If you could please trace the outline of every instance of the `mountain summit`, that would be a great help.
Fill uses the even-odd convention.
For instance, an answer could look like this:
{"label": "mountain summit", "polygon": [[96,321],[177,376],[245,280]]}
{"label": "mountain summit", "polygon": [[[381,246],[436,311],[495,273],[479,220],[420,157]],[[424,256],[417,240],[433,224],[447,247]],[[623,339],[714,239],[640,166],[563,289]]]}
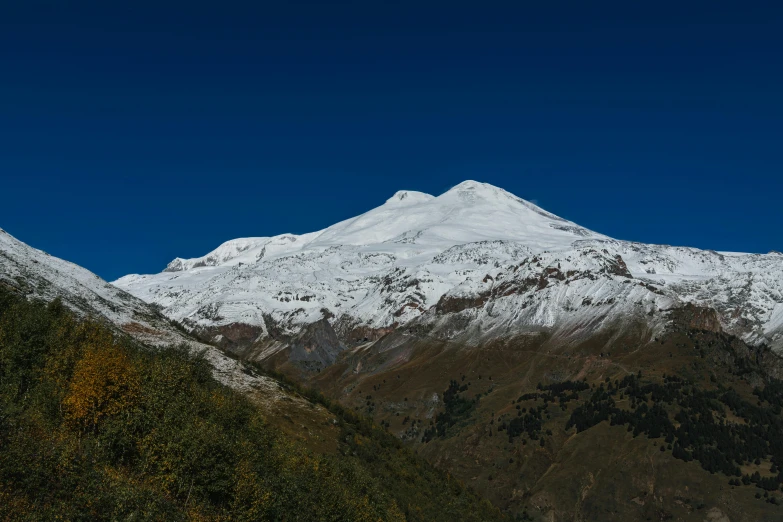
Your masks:
{"label": "mountain summit", "polygon": [[426,328],[430,335],[467,342],[540,330],[571,336],[587,335],[602,329],[644,320],[654,328],[664,328],[667,310],[690,302],[716,309],[723,328],[752,342],[764,342],[783,349],[783,258],[778,255],[734,254],[615,240],[557,216],[496,186],[467,180],[436,197],[419,192],[401,190],[377,208],[319,231],[302,235],[284,235],[230,240],[201,258],[173,260],[160,275],[128,275],[113,283],[143,300],[160,305],[166,314],[221,341],[241,324],[246,342],[261,343],[282,332],[290,337],[325,319],[344,342],[361,332],[383,332],[405,325]]}
{"label": "mountain summit", "polygon": [[383,205],[355,218],[344,221],[322,231],[310,242],[310,246],[393,244],[403,243],[435,248],[491,240],[519,241],[535,247],[548,248],[566,246],[579,237],[602,237],[554,215],[506,191],[488,184],[467,180],[437,197],[417,192],[405,191],[396,194]]}
{"label": "mountain summit", "polygon": [[[323,249],[336,246],[372,247],[374,251],[411,251],[410,245],[416,245],[415,252],[427,255],[457,245],[488,241],[510,241],[522,243],[534,249],[568,248],[575,240],[587,238],[609,239],[548,212],[531,203],[495,186],[474,181],[465,181],[437,197],[417,191],[398,191],[382,205],[359,216],[346,220],[320,231],[302,235],[287,234],[271,237],[242,238],[226,242],[205,256],[191,259],[176,258],[166,268],[167,272],[182,271],[207,266],[246,264],[292,254],[305,249]],[[417,255],[415,261],[424,260]]]}

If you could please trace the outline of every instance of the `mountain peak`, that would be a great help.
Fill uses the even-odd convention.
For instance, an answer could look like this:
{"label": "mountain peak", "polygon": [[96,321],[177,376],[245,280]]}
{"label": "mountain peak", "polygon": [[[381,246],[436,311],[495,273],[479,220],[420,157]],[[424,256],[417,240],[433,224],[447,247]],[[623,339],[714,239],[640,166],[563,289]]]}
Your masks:
{"label": "mountain peak", "polygon": [[479,203],[509,207],[524,207],[538,215],[552,221],[570,223],[566,220],[541,208],[535,204],[519,197],[514,194],[503,189],[490,184],[471,180],[466,180],[443,193],[439,198],[451,201],[457,200],[462,205],[473,205]]}
{"label": "mountain peak", "polygon": [[[416,252],[478,241],[507,240],[519,242],[540,249],[567,248],[575,241],[590,237],[603,237],[547,212],[528,202],[498,187],[468,179],[436,197],[416,191],[399,191],[382,205],[354,218],[343,221],[326,229],[313,240],[309,247],[320,246],[350,245],[366,247],[383,244],[406,245],[416,244]],[[403,247],[394,247],[395,251]]]}
{"label": "mountain peak", "polygon": [[402,190],[397,192],[390,198],[386,201],[386,205],[405,206],[423,203],[436,198],[434,196],[422,192],[406,190]]}
{"label": "mountain peak", "polygon": [[500,188],[490,184],[471,180],[466,180],[446,191],[442,196],[452,195],[455,194],[461,197],[470,199],[475,196],[480,196],[484,198],[509,198],[519,200],[516,196]]}
{"label": "mountain peak", "polygon": [[506,203],[511,202],[515,204],[522,204],[529,207],[533,205],[532,204],[501,188],[490,184],[471,180],[466,180],[443,193],[440,197],[446,199],[450,199],[456,197],[466,202],[473,202],[479,199],[488,202],[502,202]]}
{"label": "mountain peak", "polygon": [[426,203],[435,200],[450,200],[457,198],[464,203],[470,203],[479,200],[486,201],[501,200],[512,200],[516,202],[524,201],[501,188],[485,183],[472,180],[466,180],[454,186],[436,198],[436,197],[426,193],[416,191],[404,190],[399,191],[386,201],[385,207],[391,205],[398,207]]}
{"label": "mountain peak", "polygon": [[495,189],[499,188],[490,184],[476,181],[474,180],[466,180],[451,188],[449,191],[460,190],[472,190],[484,188]]}

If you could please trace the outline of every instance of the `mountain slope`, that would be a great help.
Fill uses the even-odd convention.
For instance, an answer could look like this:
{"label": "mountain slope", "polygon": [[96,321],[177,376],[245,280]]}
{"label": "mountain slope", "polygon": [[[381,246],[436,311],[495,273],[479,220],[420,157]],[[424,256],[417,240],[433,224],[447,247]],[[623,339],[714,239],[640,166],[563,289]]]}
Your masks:
{"label": "mountain slope", "polygon": [[500,338],[469,347],[398,330],[369,345],[346,349],[332,366],[304,377],[328,395],[374,418],[432,462],[482,492],[500,508],[516,514],[530,513],[534,520],[565,521],[600,520],[604,521],[655,520],[700,521],[713,519],[750,522],[780,520],[780,509],[771,503],[783,483],[777,464],[783,457],[780,382],[769,374],[781,375],[781,358],[717,330],[714,311],[688,306],[670,311],[667,329],[654,338],[643,323],[566,344],[544,333]]}
{"label": "mountain slope", "polygon": [[[242,520],[405,521],[502,520],[499,511],[401,446],[400,442],[370,423],[310,392],[311,402],[287,387],[284,413],[272,414],[243,394],[220,384],[210,376],[212,369],[208,361],[176,348],[159,346],[150,350],[103,324],[77,318],[57,301],[28,300],[0,285],[0,520],[194,520],[211,521]],[[304,436],[297,437],[280,427],[290,423]],[[298,412],[296,402],[308,405]]]}
{"label": "mountain slope", "polygon": [[202,353],[214,369],[215,377],[221,382],[239,390],[264,390],[263,395],[271,399],[279,395],[273,382],[264,377],[251,375],[243,370],[243,365],[212,346],[196,341],[173,324],[152,306],[108,283],[88,270],[29,246],[0,229],[0,285],[10,289],[19,294],[47,301],[58,298],[81,317],[97,319],[149,345],[158,346],[186,344],[195,352]]}
{"label": "mountain slope", "polygon": [[[467,181],[437,197],[410,191],[399,192],[378,208],[315,233],[229,241],[202,258],[174,260],[161,274],[124,276],[113,284],[146,301],[160,305],[166,315],[200,331],[215,342],[264,345],[263,356],[274,354],[272,339],[297,335],[304,326],[326,318],[346,344],[377,336],[404,324],[431,335],[475,344],[497,336],[544,330],[563,336],[590,335],[607,327],[643,318],[659,331],[666,322],[662,311],[689,302],[717,309],[723,327],[749,341],[783,348],[783,254],[772,253],[764,255],[726,253],[615,240],[572,223],[492,185]],[[232,324],[252,327],[238,336]]]}

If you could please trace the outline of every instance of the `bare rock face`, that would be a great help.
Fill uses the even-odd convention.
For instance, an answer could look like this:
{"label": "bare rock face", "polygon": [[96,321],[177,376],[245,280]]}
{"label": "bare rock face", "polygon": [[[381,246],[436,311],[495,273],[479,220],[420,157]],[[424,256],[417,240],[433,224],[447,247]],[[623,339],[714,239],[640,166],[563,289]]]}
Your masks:
{"label": "bare rock face", "polygon": [[488,300],[488,295],[482,295],[467,297],[455,297],[443,295],[436,305],[436,310],[441,313],[446,314],[461,312],[461,311],[473,308],[481,308]]}
{"label": "bare rock face", "polygon": [[689,303],[684,306],[675,310],[671,311],[671,317],[675,326],[686,329],[705,330],[715,332],[722,332],[723,330],[719,315],[713,308],[699,306]]}
{"label": "bare rock face", "polygon": [[251,346],[261,337],[265,336],[265,331],[261,326],[242,323],[237,322],[224,325],[219,325],[207,327],[196,327],[193,332],[198,337],[230,351],[235,351],[240,348]]}
{"label": "bare rock face", "polygon": [[325,318],[305,327],[290,343],[289,360],[305,369],[317,370],[331,365],[345,348],[337,336],[331,325]]}
{"label": "bare rock face", "polygon": [[393,324],[388,327],[382,328],[374,328],[362,325],[356,325],[348,317],[343,320],[336,321],[331,325],[340,339],[349,346],[353,346],[376,341],[396,330],[397,325]]}

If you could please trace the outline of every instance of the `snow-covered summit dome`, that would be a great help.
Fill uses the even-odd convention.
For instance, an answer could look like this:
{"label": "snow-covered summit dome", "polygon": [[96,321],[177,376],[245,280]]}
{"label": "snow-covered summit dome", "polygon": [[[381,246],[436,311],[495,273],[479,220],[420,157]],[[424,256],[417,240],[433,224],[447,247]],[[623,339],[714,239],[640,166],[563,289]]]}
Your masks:
{"label": "snow-covered summit dome", "polygon": [[413,205],[427,202],[435,198],[434,196],[421,192],[404,190],[397,192],[390,198],[386,201],[386,205],[403,206]]}

